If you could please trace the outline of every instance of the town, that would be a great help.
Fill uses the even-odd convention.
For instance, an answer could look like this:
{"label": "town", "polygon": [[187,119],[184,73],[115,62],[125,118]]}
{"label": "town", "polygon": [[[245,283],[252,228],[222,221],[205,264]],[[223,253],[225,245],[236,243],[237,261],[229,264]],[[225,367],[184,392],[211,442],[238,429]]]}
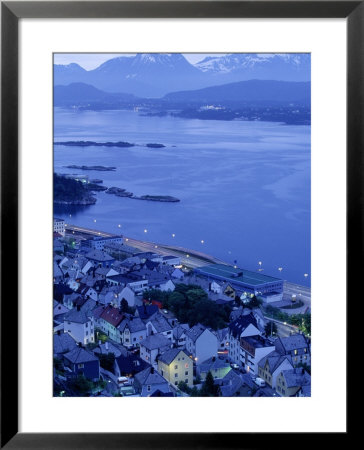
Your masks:
{"label": "town", "polygon": [[311,331],[310,290],[264,274],[262,270],[251,271],[217,261],[205,255],[178,250],[67,224],[64,219],[54,218],[53,244],[53,352],[54,396],[155,397],[311,397]]}

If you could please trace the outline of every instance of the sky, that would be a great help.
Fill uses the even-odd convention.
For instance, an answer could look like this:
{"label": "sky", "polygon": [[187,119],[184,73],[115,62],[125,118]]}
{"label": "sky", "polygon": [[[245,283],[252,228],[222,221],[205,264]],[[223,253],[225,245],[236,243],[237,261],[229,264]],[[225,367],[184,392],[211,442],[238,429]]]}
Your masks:
{"label": "sky", "polygon": [[[72,63],[77,63],[86,70],[90,70],[94,69],[106,61],[113,58],[123,56],[133,56],[136,54],[96,53],[87,53],[83,54],[79,53],[73,53],[69,54],[63,53],[55,53],[54,56],[54,63],[59,64],[66,65]],[[219,55],[217,54],[188,53],[190,54],[183,54],[188,61],[193,64],[202,60],[208,56],[222,56],[222,54]]]}

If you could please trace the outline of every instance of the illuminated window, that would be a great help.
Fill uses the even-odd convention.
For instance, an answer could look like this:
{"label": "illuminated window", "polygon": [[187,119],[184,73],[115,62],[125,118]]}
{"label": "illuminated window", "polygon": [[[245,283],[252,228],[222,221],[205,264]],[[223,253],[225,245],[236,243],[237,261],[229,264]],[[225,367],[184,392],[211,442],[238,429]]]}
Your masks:
{"label": "illuminated window", "polygon": [[296,348],[294,351],[295,356],[296,355],[297,355],[298,352]]}

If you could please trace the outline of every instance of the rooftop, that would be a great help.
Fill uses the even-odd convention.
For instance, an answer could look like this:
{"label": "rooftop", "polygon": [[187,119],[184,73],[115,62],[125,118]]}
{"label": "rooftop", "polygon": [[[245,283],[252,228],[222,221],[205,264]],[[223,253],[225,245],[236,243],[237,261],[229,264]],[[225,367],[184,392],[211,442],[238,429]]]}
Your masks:
{"label": "rooftop", "polygon": [[150,350],[155,349],[157,349],[168,346],[169,348],[171,345],[171,341],[165,337],[166,336],[155,334],[157,335],[151,335],[149,336],[145,339],[140,342],[140,346],[144,346],[146,348]]}
{"label": "rooftop", "polygon": [[239,282],[244,284],[257,286],[262,285],[266,283],[277,282],[282,282],[281,279],[265,275],[255,272],[222,264],[213,264],[198,268],[197,271],[207,276],[210,275],[219,277],[223,279],[228,280],[232,282]]}
{"label": "rooftop", "polygon": [[177,348],[173,348],[169,350],[168,350],[158,357],[158,360],[164,363],[169,365],[176,358],[179,353],[183,352],[185,356],[189,361],[189,356],[182,350]]}

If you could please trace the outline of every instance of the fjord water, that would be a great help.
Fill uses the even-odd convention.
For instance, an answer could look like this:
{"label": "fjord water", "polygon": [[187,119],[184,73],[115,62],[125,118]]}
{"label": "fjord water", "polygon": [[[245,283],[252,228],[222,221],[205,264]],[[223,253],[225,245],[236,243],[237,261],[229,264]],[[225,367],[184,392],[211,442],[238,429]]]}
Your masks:
{"label": "fjord water", "polygon": [[[125,141],[138,144],[131,148],[54,146],[54,170],[58,173],[86,173],[90,179],[100,178],[107,187],[116,186],[140,195],[170,195],[180,199],[180,203],[162,203],[121,198],[101,192],[96,193],[97,204],[85,207],[56,207],[54,213],[70,223],[140,239],[180,246],[201,251],[231,263],[236,260],[239,267],[257,271],[261,265],[265,274],[280,277],[299,284],[309,285],[310,262],[310,127],[286,125],[271,122],[213,121],[167,117],[147,117],[133,111],[78,111],[54,108],[54,141]],[[84,171],[64,168],[70,164],[115,166],[117,170],[110,172]],[[146,143],[162,143],[166,148],[146,148]]]}

